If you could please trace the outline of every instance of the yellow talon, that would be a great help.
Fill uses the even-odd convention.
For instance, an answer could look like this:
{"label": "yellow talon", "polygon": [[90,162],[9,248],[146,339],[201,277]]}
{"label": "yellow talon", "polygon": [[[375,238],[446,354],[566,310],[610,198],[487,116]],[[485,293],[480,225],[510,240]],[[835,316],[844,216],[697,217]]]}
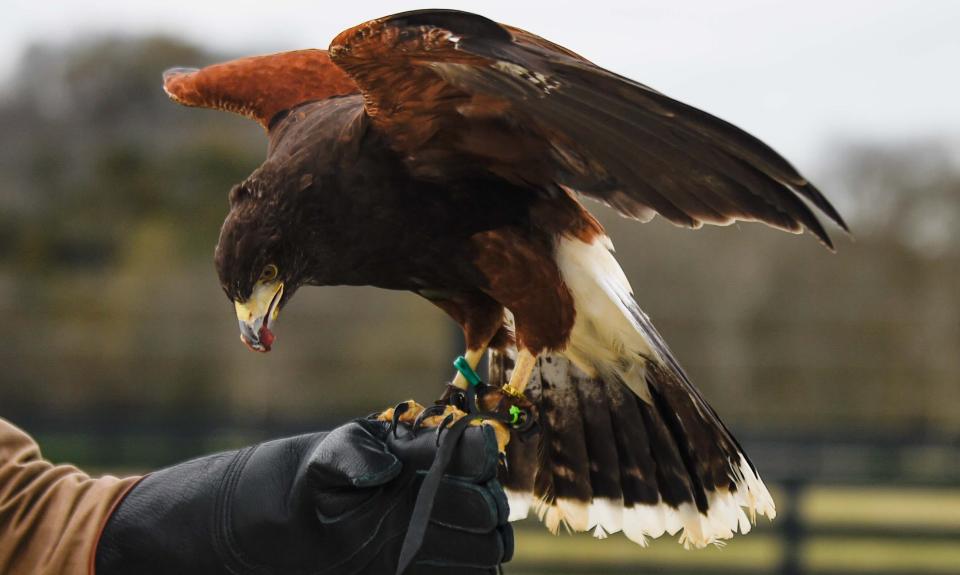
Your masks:
{"label": "yellow talon", "polygon": [[[499,451],[503,453],[510,440],[510,429],[500,422],[495,420],[478,419],[471,422],[471,425],[488,425],[493,428],[496,436]],[[437,427],[449,415],[454,415],[451,424],[468,414],[453,405],[447,405],[442,413],[424,418],[421,423],[424,428]],[[398,421],[403,423],[412,425],[420,413],[424,410],[423,406],[413,400],[406,400],[407,410],[400,415]],[[376,418],[381,421],[392,422],[396,408],[392,407],[381,412]]]}
{"label": "yellow talon", "polygon": [[[418,415],[423,411],[424,407],[412,399],[402,402],[408,405],[408,409],[399,416],[399,421],[403,423],[412,424]],[[377,419],[381,421],[392,422],[396,408],[392,407],[385,410],[378,415]]]}
{"label": "yellow talon", "polygon": [[[510,440],[510,430],[499,421],[483,419],[478,419],[471,422],[471,425],[487,425],[493,428],[496,436],[499,452],[505,452],[506,447]],[[423,420],[424,427],[437,427],[448,415],[452,414],[453,418],[452,423],[468,414],[456,407],[451,405],[447,405],[442,414],[428,417]]]}

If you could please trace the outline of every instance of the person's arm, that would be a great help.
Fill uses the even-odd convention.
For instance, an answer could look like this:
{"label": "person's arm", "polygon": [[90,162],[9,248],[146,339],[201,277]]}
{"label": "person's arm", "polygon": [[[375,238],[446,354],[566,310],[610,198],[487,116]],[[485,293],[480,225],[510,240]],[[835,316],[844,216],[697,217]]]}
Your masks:
{"label": "person's arm", "polygon": [[[42,459],[37,444],[24,432],[0,418],[0,573],[70,575],[135,573],[220,574],[389,574],[395,570],[420,486],[439,446],[433,430],[415,434],[403,423],[395,431],[382,421],[359,420],[332,431],[281,439],[235,451],[206,456],[140,477],[91,477],[69,465],[56,466]],[[467,427],[443,476],[421,545],[408,574],[490,575],[513,555],[513,539],[505,493],[496,479],[497,443],[491,427]]]}
{"label": "person's arm", "polygon": [[92,571],[95,547],[101,531],[115,506],[140,477],[119,478],[108,476],[93,478],[70,465],[55,465],[43,459],[36,443],[30,436],[0,417],[0,573],[27,574],[86,575]]}

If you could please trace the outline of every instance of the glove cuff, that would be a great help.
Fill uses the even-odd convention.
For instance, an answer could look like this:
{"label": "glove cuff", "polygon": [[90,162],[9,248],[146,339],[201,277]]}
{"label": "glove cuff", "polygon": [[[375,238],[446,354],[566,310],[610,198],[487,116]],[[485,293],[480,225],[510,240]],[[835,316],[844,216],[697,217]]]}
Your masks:
{"label": "glove cuff", "polygon": [[243,571],[229,569],[240,562],[233,550],[229,529],[230,495],[233,485],[253,451],[253,447],[242,450],[217,454],[197,459],[155,472],[145,477],[130,491],[108,519],[97,546],[95,562],[97,575],[136,573],[145,575],[167,573],[226,575]]}

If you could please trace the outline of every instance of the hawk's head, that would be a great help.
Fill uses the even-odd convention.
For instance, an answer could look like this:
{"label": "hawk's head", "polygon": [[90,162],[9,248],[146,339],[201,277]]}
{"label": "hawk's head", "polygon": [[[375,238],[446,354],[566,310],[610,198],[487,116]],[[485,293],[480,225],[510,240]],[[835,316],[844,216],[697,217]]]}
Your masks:
{"label": "hawk's head", "polygon": [[258,188],[256,180],[247,180],[230,191],[230,211],[223,225],[215,254],[215,264],[222,288],[234,303],[241,332],[241,339],[250,349],[261,352],[270,351],[274,338],[271,327],[277,318],[279,311],[303,282],[302,270],[304,266],[297,256],[298,252],[294,246],[294,223],[283,217],[284,211],[277,198]]}

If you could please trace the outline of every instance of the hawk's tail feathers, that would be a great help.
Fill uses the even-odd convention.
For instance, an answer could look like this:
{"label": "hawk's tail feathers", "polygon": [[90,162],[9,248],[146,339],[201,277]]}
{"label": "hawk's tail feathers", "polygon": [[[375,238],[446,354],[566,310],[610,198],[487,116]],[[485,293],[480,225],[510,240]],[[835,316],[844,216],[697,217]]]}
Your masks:
{"label": "hawk's tail feathers", "polygon": [[[619,531],[640,545],[665,533],[676,535],[685,547],[703,547],[749,531],[757,514],[775,517],[774,503],[751,463],[715,413],[686,379],[658,362],[648,362],[645,374],[653,402],[644,401],[619,381],[589,377],[560,354],[542,356],[527,392],[539,408],[542,434],[525,442],[516,439],[508,445],[508,472],[503,479],[510,500],[511,520],[524,518],[532,509],[553,533],[563,526],[572,531],[592,531],[598,539]],[[495,352],[491,359],[491,383],[506,382],[513,364],[508,352]]]}

